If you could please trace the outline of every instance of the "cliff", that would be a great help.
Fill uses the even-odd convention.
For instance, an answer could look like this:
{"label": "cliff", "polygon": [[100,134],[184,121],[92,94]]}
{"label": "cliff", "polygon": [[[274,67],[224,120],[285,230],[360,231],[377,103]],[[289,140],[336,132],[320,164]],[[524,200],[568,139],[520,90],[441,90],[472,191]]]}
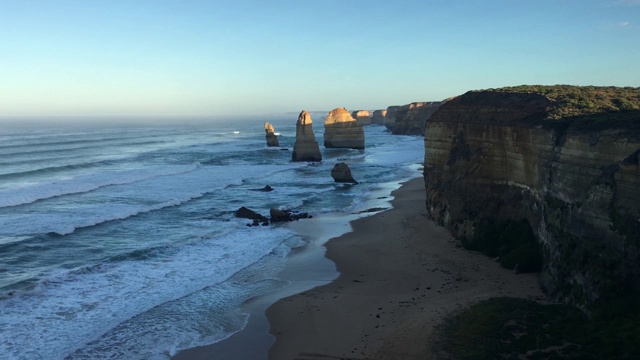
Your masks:
{"label": "cliff", "polygon": [[299,115],[296,125],[296,136],[292,156],[292,161],[296,162],[299,161],[318,162],[322,160],[322,156],[312,128],[312,120],[310,114],[306,111],[303,110]]}
{"label": "cliff", "polygon": [[423,135],[425,131],[425,125],[428,118],[441,106],[442,102],[415,102],[413,103],[396,107],[393,112],[394,120],[387,122],[386,126],[393,134],[400,135]]}
{"label": "cliff", "polygon": [[396,114],[400,106],[394,105],[395,106],[391,106],[387,107],[384,122],[385,127],[391,131],[395,125],[396,118]]}
{"label": "cliff", "polygon": [[325,128],[324,137],[324,146],[327,148],[343,148],[364,149],[365,145],[363,129],[345,108],[337,108],[328,113],[324,123]]}
{"label": "cliff", "polygon": [[429,213],[436,221],[450,229],[468,248],[480,250],[492,256],[499,256],[502,265],[524,271],[541,270],[540,283],[553,298],[585,307],[602,298],[640,289],[640,88],[548,86],[524,86],[519,87],[469,92],[445,103],[427,122],[425,132],[425,162],[424,175]]}

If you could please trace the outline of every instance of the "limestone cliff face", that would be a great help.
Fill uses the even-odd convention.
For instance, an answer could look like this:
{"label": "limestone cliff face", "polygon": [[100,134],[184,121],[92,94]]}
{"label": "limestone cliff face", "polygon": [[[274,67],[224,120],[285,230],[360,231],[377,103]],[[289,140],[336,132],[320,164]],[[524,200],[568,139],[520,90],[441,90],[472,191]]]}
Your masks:
{"label": "limestone cliff face", "polygon": [[324,139],[324,146],[327,148],[343,148],[364,149],[365,145],[364,138],[364,131],[363,129],[345,108],[337,108],[328,113],[324,123],[325,128]]}
{"label": "limestone cliff face", "polygon": [[266,122],[265,122],[264,126],[266,141],[268,147],[278,147],[279,145],[279,141],[277,135],[275,135],[275,131],[273,127],[270,123]]}
{"label": "limestone cliff face", "polygon": [[386,108],[382,110],[376,110],[372,113],[371,120],[372,124],[384,125],[385,118],[387,113],[387,112]]}
{"label": "limestone cliff face", "polygon": [[385,127],[391,131],[394,128],[396,119],[396,114],[400,106],[393,105],[395,106],[391,106],[387,107],[384,122]]}
{"label": "limestone cliff face", "polygon": [[393,134],[402,135],[423,135],[425,130],[425,125],[428,118],[441,106],[442,102],[416,102],[401,106],[395,108],[393,122],[389,121],[386,125]]}
{"label": "limestone cliff face", "polygon": [[292,156],[292,161],[299,161],[318,162],[322,160],[322,156],[312,128],[312,121],[311,116],[308,112],[303,110],[299,115],[296,125],[296,139],[294,145]]}
{"label": "limestone cliff face", "polygon": [[369,125],[372,123],[371,114],[368,110],[358,110],[353,112],[352,113],[352,117],[357,120],[356,121],[358,124],[362,126]]}
{"label": "limestone cliff face", "polygon": [[[425,162],[424,175],[427,197],[427,208],[433,218],[464,240],[472,243],[486,220],[526,219],[542,247],[544,261],[541,284],[554,298],[586,306],[618,286],[640,290],[640,110],[599,111],[567,117],[557,116],[567,109],[557,105],[559,100],[534,92],[515,92],[511,90],[470,92],[446,102],[427,122],[425,133]],[[635,89],[636,97],[640,100],[640,89]]]}

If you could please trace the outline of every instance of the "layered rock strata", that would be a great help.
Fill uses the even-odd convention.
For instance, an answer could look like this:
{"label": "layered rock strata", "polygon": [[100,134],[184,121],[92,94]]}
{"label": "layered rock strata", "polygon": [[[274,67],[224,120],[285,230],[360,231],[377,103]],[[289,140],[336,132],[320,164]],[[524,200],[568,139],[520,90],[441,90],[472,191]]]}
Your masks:
{"label": "layered rock strata", "polygon": [[325,130],[324,135],[324,146],[327,148],[342,148],[365,149],[365,144],[364,131],[362,126],[357,123],[357,122],[345,108],[337,108],[328,113],[324,123]]}
{"label": "layered rock strata", "polygon": [[273,127],[270,123],[266,122],[265,122],[264,126],[266,141],[268,147],[279,147],[279,141],[277,135],[275,135],[275,131]]}
{"label": "layered rock strata", "polygon": [[394,118],[393,122],[388,122],[387,127],[393,134],[400,135],[418,135],[423,136],[427,119],[441,106],[443,102],[438,101],[436,102],[416,102],[394,108]]}
{"label": "layered rock strata", "polygon": [[473,243],[492,221],[525,220],[530,226],[541,248],[543,261],[541,282],[546,291],[556,299],[586,306],[611,292],[620,291],[636,291],[640,289],[640,112],[640,88],[580,88],[564,87],[523,87],[466,93],[445,103],[426,123],[424,176],[427,196],[426,205],[431,216],[466,243]]}
{"label": "layered rock strata", "polygon": [[292,157],[292,161],[297,162],[303,161],[312,162],[318,162],[322,160],[322,156],[312,128],[312,120],[310,114],[306,111],[303,110],[299,115],[296,125],[296,138],[293,149]]}
{"label": "layered rock strata", "polygon": [[352,113],[352,117],[355,119],[358,124],[362,126],[369,125],[372,123],[371,114],[369,111],[365,110],[357,110]]}
{"label": "layered rock strata", "polygon": [[383,125],[388,129],[392,131],[395,125],[396,117],[396,113],[400,106],[399,106],[393,105],[395,106],[391,106],[387,107],[384,121]]}

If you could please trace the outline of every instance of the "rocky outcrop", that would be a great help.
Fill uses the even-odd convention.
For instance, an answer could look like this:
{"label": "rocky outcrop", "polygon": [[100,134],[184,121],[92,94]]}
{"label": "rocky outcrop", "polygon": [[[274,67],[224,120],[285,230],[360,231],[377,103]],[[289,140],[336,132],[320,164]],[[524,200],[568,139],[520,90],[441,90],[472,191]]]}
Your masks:
{"label": "rocky outcrop", "polygon": [[358,124],[362,126],[369,125],[372,123],[371,114],[368,110],[358,110],[353,112],[352,113],[352,117],[357,120],[356,121]]}
{"label": "rocky outcrop", "polygon": [[301,213],[295,212],[291,210],[285,209],[283,210],[272,208],[271,207],[270,212],[271,223],[282,222],[288,222],[306,218],[312,218],[311,214],[305,213]]}
{"label": "rocky outcrop", "polygon": [[248,226],[256,226],[261,224],[264,226],[269,225],[269,220],[264,216],[252,210],[245,207],[241,207],[235,212],[235,216],[239,218],[243,218],[253,220],[252,224],[248,224]]}
{"label": "rocky outcrop", "polygon": [[396,106],[393,112],[393,122],[390,121],[385,124],[392,133],[398,135],[418,135],[423,136],[427,119],[444,103],[439,101],[437,102],[417,102],[397,107]]}
{"label": "rocky outcrop", "polygon": [[640,107],[640,88],[557,87],[520,87],[467,93],[445,103],[426,124],[424,176],[427,196],[426,205],[431,216],[439,223],[450,229],[464,244],[481,248],[483,241],[504,241],[494,246],[504,246],[505,242],[514,241],[527,231],[532,232],[537,245],[517,248],[514,253],[505,254],[498,248],[501,257],[511,257],[512,265],[518,266],[526,252],[539,251],[542,261],[541,284],[553,298],[584,306],[617,291],[635,291],[640,290]]}
{"label": "rocky outcrop", "polygon": [[312,120],[310,114],[303,110],[299,115],[296,125],[296,139],[294,145],[292,157],[292,161],[297,162],[303,161],[312,162],[318,162],[322,160],[322,156],[312,128]]}
{"label": "rocky outcrop", "polygon": [[348,165],[343,162],[335,164],[331,171],[331,175],[335,182],[350,183],[357,184],[357,181],[353,177],[350,169]]}
{"label": "rocky outcrop", "polygon": [[394,128],[396,119],[396,115],[397,111],[400,107],[401,106],[389,106],[388,108],[387,106],[384,122],[385,127],[391,131]]}
{"label": "rocky outcrop", "polygon": [[324,146],[327,148],[343,148],[364,149],[365,146],[364,133],[363,129],[345,108],[337,108],[328,113],[324,123],[325,128],[324,137]]}
{"label": "rocky outcrop", "polygon": [[387,112],[386,108],[383,110],[376,110],[372,113],[371,120],[372,124],[384,125],[385,119]]}
{"label": "rocky outcrop", "polygon": [[279,147],[279,141],[277,136],[273,127],[270,123],[266,122],[265,121],[264,128],[266,135],[266,142],[268,147]]}

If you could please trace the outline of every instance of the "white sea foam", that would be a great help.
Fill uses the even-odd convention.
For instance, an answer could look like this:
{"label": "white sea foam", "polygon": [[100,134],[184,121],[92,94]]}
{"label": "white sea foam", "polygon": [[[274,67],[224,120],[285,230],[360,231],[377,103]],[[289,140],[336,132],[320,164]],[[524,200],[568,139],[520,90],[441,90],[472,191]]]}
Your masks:
{"label": "white sea foam", "polygon": [[94,226],[106,222],[125,219],[132,216],[178,205],[212,192],[223,189],[230,184],[240,184],[245,177],[254,179],[267,176],[275,172],[293,168],[299,165],[237,165],[231,173],[228,167],[206,166],[176,174],[149,178],[145,181],[127,184],[123,187],[113,186],[86,194],[86,199],[75,199],[72,204],[63,201],[47,206],[40,207],[39,211],[21,212],[14,214],[8,213],[0,219],[0,236],[14,236],[34,234],[55,233],[62,235],[70,234],[79,228]]}
{"label": "white sea foam", "polygon": [[36,201],[64,195],[82,193],[87,192],[111,185],[118,185],[129,184],[150,179],[155,177],[182,174],[196,170],[199,167],[197,163],[190,165],[158,166],[142,169],[122,171],[97,173],[76,176],[66,180],[61,180],[48,183],[40,183],[28,186],[23,186],[17,192],[13,189],[0,191],[0,208],[20,205],[32,203]]}
{"label": "white sea foam", "polygon": [[123,322],[160,304],[175,300],[225,280],[240,270],[258,261],[278,247],[286,238],[294,235],[289,229],[281,228],[264,231],[260,228],[244,228],[220,238],[208,239],[181,247],[172,253],[151,260],[104,263],[70,271],[58,271],[46,276],[44,281],[32,292],[17,295],[5,300],[0,310],[0,353],[10,359],[61,359]]}
{"label": "white sea foam", "polygon": [[[153,130],[168,140],[148,152],[133,148],[131,153],[104,153],[96,156],[120,156],[124,159],[77,171],[73,169],[27,176],[18,184],[1,184],[0,190],[13,189],[15,193],[3,192],[0,201],[0,240],[15,248],[15,255],[25,258],[15,269],[31,267],[29,282],[41,281],[35,289],[24,289],[0,299],[0,354],[9,359],[62,358],[72,353],[71,358],[126,358],[165,359],[179,349],[218,341],[244,326],[247,317],[238,311],[239,304],[265,288],[279,286],[268,267],[276,263],[281,249],[299,245],[292,233],[281,227],[248,228],[243,225],[248,221],[231,219],[231,213],[241,205],[263,213],[271,207],[291,208],[317,215],[325,213],[350,214],[370,204],[364,201],[382,182],[402,180],[416,175],[415,164],[422,161],[422,138],[390,136],[382,127],[365,127],[367,150],[323,149],[326,160],[319,164],[290,163],[290,153],[265,150],[262,122],[252,131],[235,123],[205,134],[199,129]],[[331,167],[338,161],[347,161],[360,185],[335,184],[330,175]],[[293,139],[295,132],[294,120],[276,128]],[[88,258],[84,261],[70,250],[67,258],[60,249],[74,249],[79,244]],[[237,272],[251,264],[258,268],[239,281]],[[252,191],[268,184],[275,189],[271,192]],[[28,236],[55,231],[66,236]],[[64,270],[71,263],[85,265],[72,270]],[[197,162],[204,164],[192,170],[188,164]],[[0,261],[12,256],[0,253]],[[90,226],[120,219],[103,226]],[[13,270],[9,265],[1,277]]]}

